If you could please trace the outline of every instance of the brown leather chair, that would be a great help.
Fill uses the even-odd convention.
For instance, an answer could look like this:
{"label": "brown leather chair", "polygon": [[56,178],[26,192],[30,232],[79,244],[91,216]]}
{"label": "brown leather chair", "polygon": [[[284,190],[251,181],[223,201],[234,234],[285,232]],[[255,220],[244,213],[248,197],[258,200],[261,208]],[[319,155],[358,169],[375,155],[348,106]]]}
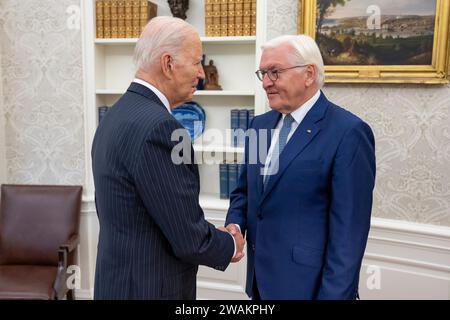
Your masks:
{"label": "brown leather chair", "polygon": [[79,226],[81,206],[82,186],[76,186],[9,185],[1,185],[0,225],[0,299],[55,299],[74,299],[73,290],[68,289],[66,283],[70,274],[67,274],[67,267],[75,263],[76,249],[79,242]]}

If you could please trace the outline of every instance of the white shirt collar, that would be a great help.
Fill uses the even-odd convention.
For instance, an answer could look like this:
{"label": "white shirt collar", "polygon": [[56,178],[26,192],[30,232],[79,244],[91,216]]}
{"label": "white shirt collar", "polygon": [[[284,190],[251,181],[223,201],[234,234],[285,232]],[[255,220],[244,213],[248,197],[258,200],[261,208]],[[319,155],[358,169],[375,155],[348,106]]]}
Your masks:
{"label": "white shirt collar", "polygon": [[[317,90],[317,91],[311,98],[298,108],[295,111],[291,112],[291,115],[294,119],[297,124],[300,124],[301,122],[309,111],[314,105],[318,100],[320,96],[320,90]],[[283,120],[285,116],[285,114],[284,113],[283,116]]]}
{"label": "white shirt collar", "polygon": [[165,95],[155,87],[149,83],[141,79],[136,78],[132,81],[134,82],[142,85],[146,87],[156,94],[158,98],[159,98],[166,108],[170,114],[172,114],[169,102]]}

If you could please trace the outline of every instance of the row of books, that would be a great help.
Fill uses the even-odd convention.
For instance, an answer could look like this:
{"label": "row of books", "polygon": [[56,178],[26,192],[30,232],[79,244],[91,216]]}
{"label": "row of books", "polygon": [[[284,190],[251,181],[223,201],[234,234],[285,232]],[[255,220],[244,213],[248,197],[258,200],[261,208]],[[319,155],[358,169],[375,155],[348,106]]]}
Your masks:
{"label": "row of books", "polygon": [[205,0],[205,36],[245,36],[256,35],[256,0]]}
{"label": "row of books", "polygon": [[236,147],[237,146],[241,147],[244,146],[245,140],[245,133],[249,127],[250,123],[254,116],[254,109],[233,109],[229,112],[231,113],[230,120],[230,126],[232,137],[231,136],[232,145]]}
{"label": "row of books", "polygon": [[219,164],[220,184],[220,199],[229,199],[231,193],[237,186],[239,174],[241,173],[244,164],[233,163],[229,164],[225,163],[221,163],[223,164]]}
{"label": "row of books", "polygon": [[96,0],[96,34],[97,38],[138,38],[149,20],[157,15],[157,5],[147,0]]}
{"label": "row of books", "polygon": [[106,106],[102,106],[98,107],[98,120],[99,120],[98,122],[100,123],[102,119],[103,119],[110,107],[105,105]]}

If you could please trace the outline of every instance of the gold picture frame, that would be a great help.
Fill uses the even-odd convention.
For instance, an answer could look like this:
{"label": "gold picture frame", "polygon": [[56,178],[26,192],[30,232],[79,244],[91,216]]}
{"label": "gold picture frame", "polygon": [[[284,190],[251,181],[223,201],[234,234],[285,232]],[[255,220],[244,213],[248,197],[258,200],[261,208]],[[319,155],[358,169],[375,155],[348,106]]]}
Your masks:
{"label": "gold picture frame", "polygon": [[[404,64],[400,65],[396,64],[392,65],[388,64],[343,64],[335,63],[329,64],[325,63],[325,81],[328,83],[410,83],[433,84],[444,84],[449,83],[448,74],[449,76],[450,26],[450,0],[435,0],[436,4],[436,8],[433,32],[429,34],[428,57],[429,64]],[[315,38],[322,35],[316,33],[317,11],[317,3],[324,0],[298,0],[298,16],[297,25],[299,34],[306,34]],[[400,42],[400,38],[397,34],[397,38],[391,37],[391,38]],[[331,35],[330,30],[337,30],[328,28],[327,32]],[[384,38],[378,38],[385,40],[384,36],[377,35]],[[368,36],[368,33],[364,33],[363,36]],[[376,0],[370,1],[376,4]],[[323,14],[322,19],[318,22],[323,22]],[[319,26],[322,31],[322,24]],[[335,61],[339,61],[336,57]],[[336,33],[331,34],[336,36]],[[355,35],[353,28],[353,35]]]}

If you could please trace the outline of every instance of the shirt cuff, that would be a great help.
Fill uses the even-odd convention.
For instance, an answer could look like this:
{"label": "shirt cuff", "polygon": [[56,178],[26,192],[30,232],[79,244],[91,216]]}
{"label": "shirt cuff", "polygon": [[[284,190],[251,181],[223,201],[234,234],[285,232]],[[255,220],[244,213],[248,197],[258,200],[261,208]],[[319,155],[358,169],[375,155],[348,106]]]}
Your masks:
{"label": "shirt cuff", "polygon": [[228,234],[232,237],[234,245],[234,252],[232,258],[235,257],[236,253],[236,248],[237,250],[236,246],[236,242],[234,236],[230,233]]}

